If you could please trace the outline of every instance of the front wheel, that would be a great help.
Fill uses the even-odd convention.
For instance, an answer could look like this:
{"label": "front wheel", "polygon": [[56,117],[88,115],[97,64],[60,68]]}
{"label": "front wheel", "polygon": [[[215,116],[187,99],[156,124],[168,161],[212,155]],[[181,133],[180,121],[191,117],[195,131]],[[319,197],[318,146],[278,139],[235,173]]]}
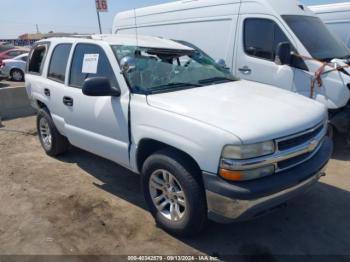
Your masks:
{"label": "front wheel", "polygon": [[11,78],[13,81],[20,82],[24,81],[24,74],[21,70],[17,69],[13,69],[11,72]]}
{"label": "front wheel", "polygon": [[199,233],[204,227],[207,217],[207,212],[205,196],[203,187],[198,175],[198,170],[195,169],[188,160],[175,151],[169,150],[162,150],[151,156],[145,162],[143,168],[143,176],[142,180],[145,199],[153,216],[160,227],[173,234],[184,236],[193,235]]}

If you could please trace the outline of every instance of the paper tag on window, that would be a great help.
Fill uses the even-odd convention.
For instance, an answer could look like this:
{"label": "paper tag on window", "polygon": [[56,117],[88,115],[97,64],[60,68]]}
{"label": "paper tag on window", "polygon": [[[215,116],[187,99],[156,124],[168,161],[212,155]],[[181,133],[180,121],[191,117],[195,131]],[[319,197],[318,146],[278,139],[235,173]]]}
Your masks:
{"label": "paper tag on window", "polygon": [[99,58],[99,54],[85,54],[84,56],[82,69],[82,73],[91,74],[96,74],[97,72]]}

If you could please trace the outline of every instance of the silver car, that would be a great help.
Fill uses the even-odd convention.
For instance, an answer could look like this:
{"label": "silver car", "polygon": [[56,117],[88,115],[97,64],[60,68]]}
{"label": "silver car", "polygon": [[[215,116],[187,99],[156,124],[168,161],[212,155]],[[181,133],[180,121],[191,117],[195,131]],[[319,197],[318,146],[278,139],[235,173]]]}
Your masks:
{"label": "silver car", "polygon": [[11,78],[11,80],[16,81],[24,81],[25,71],[25,69],[28,57],[28,53],[17,56],[15,58],[3,60],[2,64],[0,66],[0,78],[3,79]]}

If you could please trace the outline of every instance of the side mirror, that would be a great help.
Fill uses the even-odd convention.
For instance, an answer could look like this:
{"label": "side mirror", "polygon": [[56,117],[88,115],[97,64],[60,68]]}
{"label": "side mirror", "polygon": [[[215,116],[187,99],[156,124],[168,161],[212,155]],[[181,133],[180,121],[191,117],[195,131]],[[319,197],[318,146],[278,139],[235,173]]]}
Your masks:
{"label": "side mirror", "polygon": [[122,74],[131,72],[132,71],[136,69],[136,59],[132,57],[127,56],[123,58],[122,58],[120,62],[121,72]]}
{"label": "side mirror", "polygon": [[83,94],[87,96],[93,96],[97,97],[104,96],[115,96],[117,97],[121,95],[121,91],[119,87],[120,86],[113,87],[110,82],[108,78],[104,77],[95,77],[91,78],[85,79],[82,89]]}
{"label": "side mirror", "polygon": [[221,67],[227,69],[226,61],[223,59],[218,59],[217,61],[216,59],[216,64],[217,64]]}
{"label": "side mirror", "polygon": [[279,65],[290,65],[292,60],[292,55],[291,53],[292,49],[290,43],[286,42],[282,42],[278,44],[276,51],[275,63]]}

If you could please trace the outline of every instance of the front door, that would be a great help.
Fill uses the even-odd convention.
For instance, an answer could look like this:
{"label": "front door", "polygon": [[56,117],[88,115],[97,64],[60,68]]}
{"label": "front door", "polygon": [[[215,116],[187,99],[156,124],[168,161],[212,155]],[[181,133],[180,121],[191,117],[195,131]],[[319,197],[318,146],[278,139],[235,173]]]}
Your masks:
{"label": "front door", "polygon": [[291,42],[278,24],[274,17],[266,15],[241,15],[239,20],[240,30],[238,34],[238,38],[236,52],[236,70],[235,74],[240,78],[244,79],[272,85],[288,90],[292,90],[293,84],[294,71],[293,68],[287,65],[279,65],[274,62],[275,60],[277,46],[281,42]]}
{"label": "front door", "polygon": [[[128,119],[128,113],[129,95],[125,92],[119,97],[93,97],[85,96],[82,92],[82,87],[85,79],[92,77],[106,77],[110,80],[112,85],[118,85],[114,71],[104,49],[100,46],[93,44],[76,44],[70,67],[70,74],[66,88],[61,101],[64,108],[65,128],[65,132],[71,143],[76,146],[116,162],[125,166],[129,166],[129,156],[128,152],[129,146]],[[87,57],[96,57],[96,65],[86,65],[87,61]]]}

